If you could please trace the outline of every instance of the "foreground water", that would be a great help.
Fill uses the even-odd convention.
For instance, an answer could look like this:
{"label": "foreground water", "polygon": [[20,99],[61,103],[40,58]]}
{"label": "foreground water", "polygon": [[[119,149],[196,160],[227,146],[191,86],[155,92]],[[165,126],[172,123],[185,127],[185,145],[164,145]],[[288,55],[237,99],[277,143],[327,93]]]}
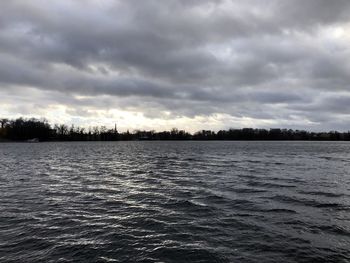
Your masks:
{"label": "foreground water", "polygon": [[350,262],[350,143],[338,142],[135,142],[90,142],[81,143],[0,144],[0,262]]}

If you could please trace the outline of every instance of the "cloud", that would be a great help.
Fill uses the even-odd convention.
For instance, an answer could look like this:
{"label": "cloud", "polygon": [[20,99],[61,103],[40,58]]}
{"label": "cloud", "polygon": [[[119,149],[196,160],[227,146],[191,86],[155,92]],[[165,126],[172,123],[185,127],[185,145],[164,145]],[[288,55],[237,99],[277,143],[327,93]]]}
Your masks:
{"label": "cloud", "polygon": [[[314,129],[333,128],[343,129],[348,125],[349,113],[343,94],[348,94],[350,75],[350,2],[345,0],[327,1],[323,0],[297,1],[260,1],[256,0],[240,1],[219,0],[215,1],[192,1],[173,0],[162,2],[153,0],[139,1],[49,1],[38,0],[28,1],[15,0],[2,2],[0,12],[0,104],[9,106],[0,113],[15,116],[20,114],[52,116],[53,108],[66,108],[64,121],[86,119],[84,123],[102,116],[96,111],[108,112],[113,110],[137,115],[150,121],[182,120],[179,124],[186,126],[185,122],[198,121],[192,128],[199,128],[214,117],[220,124],[214,127],[244,126],[249,118],[257,125],[291,126]],[[137,126],[137,117],[129,126]],[[320,111],[324,117],[320,118]]]}

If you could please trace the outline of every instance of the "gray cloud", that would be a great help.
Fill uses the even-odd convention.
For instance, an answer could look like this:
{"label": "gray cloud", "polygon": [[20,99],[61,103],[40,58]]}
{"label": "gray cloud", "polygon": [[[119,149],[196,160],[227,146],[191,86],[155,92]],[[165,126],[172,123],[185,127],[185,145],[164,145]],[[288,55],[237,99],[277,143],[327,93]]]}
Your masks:
{"label": "gray cloud", "polygon": [[[347,44],[350,39],[350,2],[345,0],[328,1],[324,0],[294,1],[260,1],[256,0],[240,1],[219,0],[215,1],[183,0],[161,2],[153,0],[139,1],[53,1],[49,3],[40,0],[28,1],[13,0],[1,3],[0,16],[0,86],[0,103],[24,103],[18,100],[28,88],[40,90],[46,96],[33,95],[27,109],[32,105],[35,115],[35,103],[46,105],[67,105],[72,116],[87,116],[89,108],[100,109],[116,109],[139,112],[150,118],[159,118],[207,116],[223,114],[237,118],[248,118],[267,121],[281,126],[298,125],[304,121],[306,128],[319,129],[328,128],[332,125],[344,129],[348,116],[347,97],[340,97],[349,92],[350,72],[350,49]],[[95,98],[73,99],[77,96],[91,96]],[[13,96],[6,97],[11,92],[17,94],[17,102]],[[25,105],[16,105],[23,110]],[[320,111],[324,117],[320,118]]]}

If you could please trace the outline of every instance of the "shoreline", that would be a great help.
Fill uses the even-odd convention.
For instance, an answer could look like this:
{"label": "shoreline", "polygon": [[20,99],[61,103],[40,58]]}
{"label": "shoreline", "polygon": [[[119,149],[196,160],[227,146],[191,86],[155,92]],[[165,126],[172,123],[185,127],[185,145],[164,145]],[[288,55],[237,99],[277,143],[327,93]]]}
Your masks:
{"label": "shoreline", "polygon": [[202,140],[204,139],[194,140],[189,139],[187,140],[182,140],[178,139],[180,140],[45,140],[36,142],[20,141],[16,140],[0,141],[0,145],[2,143],[19,143],[34,144],[41,143],[60,142],[64,143],[65,142],[159,142],[163,141],[168,142],[221,142],[219,141],[226,142],[350,142],[350,140],[301,140],[303,139],[297,140],[224,140],[214,139]]}

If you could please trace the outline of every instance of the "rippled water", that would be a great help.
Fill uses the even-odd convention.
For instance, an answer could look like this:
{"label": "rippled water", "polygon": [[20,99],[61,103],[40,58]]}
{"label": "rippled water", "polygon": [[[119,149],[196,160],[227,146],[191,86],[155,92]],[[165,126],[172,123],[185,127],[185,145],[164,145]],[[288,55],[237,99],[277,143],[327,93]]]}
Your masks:
{"label": "rippled water", "polygon": [[350,262],[350,143],[337,142],[110,142],[90,142],[86,143],[44,143],[36,144],[6,143],[0,144],[0,262]]}

